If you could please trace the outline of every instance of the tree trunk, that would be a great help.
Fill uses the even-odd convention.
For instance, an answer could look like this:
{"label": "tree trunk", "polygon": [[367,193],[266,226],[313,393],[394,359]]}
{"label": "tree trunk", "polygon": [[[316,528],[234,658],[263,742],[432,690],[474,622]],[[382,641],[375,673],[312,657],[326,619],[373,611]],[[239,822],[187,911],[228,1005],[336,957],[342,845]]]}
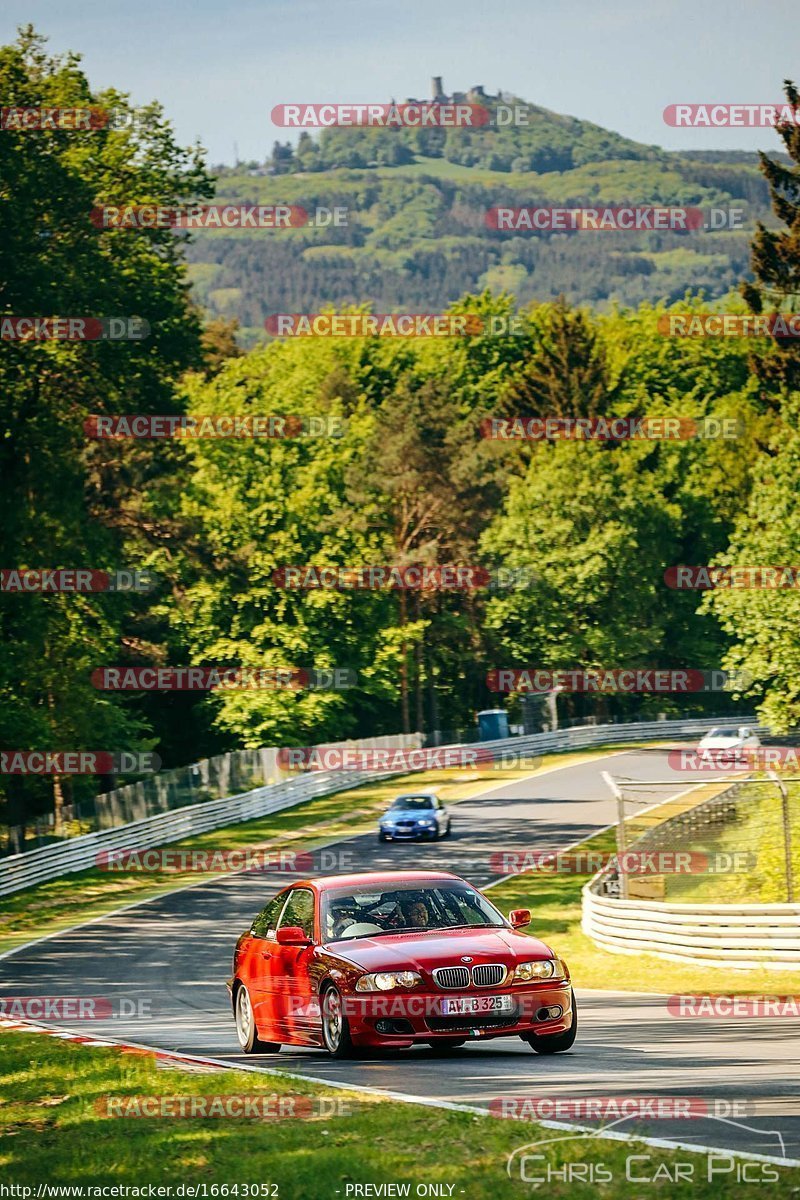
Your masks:
{"label": "tree trunk", "polygon": [[[424,646],[421,638],[415,645],[415,671],[416,677],[415,681],[416,701],[416,732],[425,733],[424,705],[424,685],[423,681],[424,671]],[[418,591],[415,598],[416,617],[419,622],[421,618],[421,599]]]}
{"label": "tree trunk", "polygon": [[[52,785],[54,808],[54,833],[57,835],[61,834],[63,822],[62,818],[64,801],[63,792],[59,775],[54,775]],[[55,713],[55,699],[52,692],[48,691],[47,697],[48,709],[51,715]]]}
{"label": "tree trunk", "polygon": [[63,818],[64,796],[60,777],[54,774],[52,785],[54,808],[54,832],[57,836],[62,832],[63,824]]}
{"label": "tree trunk", "polygon": [[[408,676],[408,665],[407,644],[404,637],[401,643],[400,679],[401,691],[401,717],[403,734],[411,733],[410,722]],[[407,623],[407,601],[405,592],[402,588],[399,593],[400,599],[400,621],[401,629],[405,630]]]}

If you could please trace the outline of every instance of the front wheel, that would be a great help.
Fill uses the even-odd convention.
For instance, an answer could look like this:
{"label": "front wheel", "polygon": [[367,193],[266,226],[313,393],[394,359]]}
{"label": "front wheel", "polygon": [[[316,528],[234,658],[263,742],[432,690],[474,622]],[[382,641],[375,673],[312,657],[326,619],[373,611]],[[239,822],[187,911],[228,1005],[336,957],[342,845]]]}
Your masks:
{"label": "front wheel", "polygon": [[523,1038],[538,1055],[549,1055],[566,1051],[572,1047],[576,1039],[578,1024],[577,1006],[573,992],[571,994],[572,1022],[570,1028],[561,1033],[548,1035],[529,1034]]}
{"label": "front wheel", "polygon": [[331,1056],[338,1059],[352,1057],[354,1050],[347,1018],[344,1011],[344,1006],[341,994],[335,986],[330,986],[324,993],[321,1006],[323,1039],[325,1047]]}
{"label": "front wheel", "polygon": [[236,992],[235,1005],[235,1019],[237,1035],[240,1046],[246,1054],[263,1053],[272,1053],[280,1051],[281,1044],[262,1041],[258,1035],[250,997],[246,987],[242,983]]}

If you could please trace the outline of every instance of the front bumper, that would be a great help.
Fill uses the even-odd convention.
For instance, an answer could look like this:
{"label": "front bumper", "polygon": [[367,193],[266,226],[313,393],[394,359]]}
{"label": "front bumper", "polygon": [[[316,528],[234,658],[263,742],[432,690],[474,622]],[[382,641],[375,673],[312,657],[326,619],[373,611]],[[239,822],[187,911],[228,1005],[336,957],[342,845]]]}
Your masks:
{"label": "front bumper", "polygon": [[[367,994],[352,994],[344,998],[351,1036],[356,1045],[376,1047],[404,1046],[441,1039],[466,1038],[472,1040],[536,1034],[554,1034],[567,1031],[572,1025],[572,994],[569,980],[534,986],[511,986],[462,992],[422,992]],[[509,995],[513,998],[512,1010],[458,1015],[442,1015],[440,1002],[448,996],[494,996]],[[559,1016],[551,1014],[560,1009]]]}
{"label": "front bumper", "polygon": [[415,841],[424,838],[436,839],[438,831],[436,827],[417,827],[411,830],[383,829],[379,830],[387,840],[404,841]]}

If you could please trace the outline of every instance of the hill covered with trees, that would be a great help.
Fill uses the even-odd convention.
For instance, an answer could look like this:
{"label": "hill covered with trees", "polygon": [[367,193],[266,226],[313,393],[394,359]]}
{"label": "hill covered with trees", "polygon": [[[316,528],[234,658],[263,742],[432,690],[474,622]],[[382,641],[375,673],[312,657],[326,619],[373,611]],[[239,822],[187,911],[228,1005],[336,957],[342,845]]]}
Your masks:
{"label": "hill covered with trees", "polygon": [[[466,292],[509,290],[521,304],[564,296],[572,303],[589,303],[598,310],[645,301],[678,301],[689,288],[715,299],[748,275],[748,245],[756,221],[769,216],[768,192],[755,155],[708,152],[678,154],[636,142],[586,121],[552,112],[504,94],[505,109],[524,111],[527,124],[468,128],[326,128],[316,136],[303,130],[297,144],[277,141],[266,161],[216,168],[219,198],[234,203],[298,204],[307,209],[347,207],[347,227],[200,232],[189,251],[190,275],[199,301],[211,315],[238,320],[245,346],[265,338],[264,321],[269,314],[369,302],[376,311],[441,310]],[[500,232],[487,226],[486,213],[494,206],[616,206],[630,204],[736,209],[737,229],[617,232]],[[494,121],[499,97],[465,93],[485,106]]]}

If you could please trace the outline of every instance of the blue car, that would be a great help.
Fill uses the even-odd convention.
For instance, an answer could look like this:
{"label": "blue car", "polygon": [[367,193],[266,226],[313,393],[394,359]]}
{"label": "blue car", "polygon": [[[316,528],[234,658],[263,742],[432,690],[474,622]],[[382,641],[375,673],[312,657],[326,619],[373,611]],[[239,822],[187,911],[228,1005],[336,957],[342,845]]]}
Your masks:
{"label": "blue car", "polygon": [[445,805],[434,792],[404,794],[396,798],[389,809],[380,817],[378,838],[382,843],[391,840],[417,840],[424,839],[435,840],[450,833],[451,821]]}

